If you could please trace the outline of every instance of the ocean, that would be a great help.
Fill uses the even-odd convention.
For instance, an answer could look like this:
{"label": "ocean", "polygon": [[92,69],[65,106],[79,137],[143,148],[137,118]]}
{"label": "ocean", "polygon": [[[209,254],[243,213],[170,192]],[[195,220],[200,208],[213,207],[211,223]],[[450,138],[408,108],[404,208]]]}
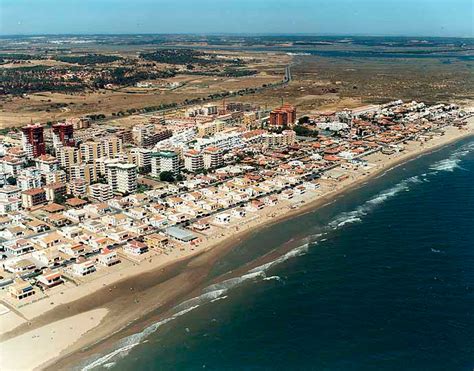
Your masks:
{"label": "ocean", "polygon": [[124,338],[114,350],[87,360],[80,366],[84,369],[141,370],[403,370],[473,370],[474,364],[474,139],[470,138],[422,156],[399,166],[317,210],[263,229],[241,243],[220,259],[209,274],[209,282],[200,295],[177,306],[174,315],[147,327],[143,332]]}

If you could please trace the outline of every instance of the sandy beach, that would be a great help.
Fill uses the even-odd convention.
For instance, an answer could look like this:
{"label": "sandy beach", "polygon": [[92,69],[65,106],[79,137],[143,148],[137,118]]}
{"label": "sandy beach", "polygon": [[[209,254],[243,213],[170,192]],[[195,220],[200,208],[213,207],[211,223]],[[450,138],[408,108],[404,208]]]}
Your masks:
{"label": "sandy beach", "polygon": [[[52,369],[65,369],[82,357],[89,356],[102,348],[106,348],[125,333],[132,333],[138,330],[134,322],[159,308],[165,314],[177,303],[191,296],[196,291],[216,260],[238,242],[263,227],[316,209],[343,193],[360,186],[365,182],[402,163],[466,137],[474,135],[474,119],[470,117],[467,128],[446,127],[444,135],[433,137],[428,143],[408,142],[403,152],[387,155],[377,152],[366,157],[370,167],[348,171],[349,177],[342,182],[321,181],[321,187],[291,200],[284,201],[252,214],[238,224],[223,228],[213,237],[205,237],[198,248],[172,252],[168,255],[158,255],[139,264],[129,264],[77,287],[56,290],[45,300],[41,300],[18,309],[10,308],[5,313],[0,310],[0,367],[5,370]],[[39,347],[38,342],[45,339],[48,345]],[[89,348],[96,343],[97,347]]]}

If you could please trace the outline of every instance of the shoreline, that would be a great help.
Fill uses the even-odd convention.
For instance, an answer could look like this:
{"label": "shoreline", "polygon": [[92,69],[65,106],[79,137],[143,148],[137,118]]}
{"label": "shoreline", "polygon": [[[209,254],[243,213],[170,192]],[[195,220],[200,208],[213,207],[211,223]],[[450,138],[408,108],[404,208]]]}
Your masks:
{"label": "shoreline", "polygon": [[[317,197],[309,200],[297,208],[283,207],[279,205],[264,210],[266,214],[249,221],[245,228],[241,228],[228,235],[219,236],[215,241],[209,240],[202,248],[185,256],[175,258],[171,257],[160,264],[152,263],[131,267],[129,272],[117,271],[117,280],[107,285],[99,286],[95,291],[91,291],[69,302],[65,302],[31,319],[32,328],[24,324],[4,332],[0,337],[0,341],[18,341],[32,330],[44,330],[49,325],[61,320],[72,321],[75,316],[88,311],[102,308],[107,310],[100,323],[83,333],[66,336],[73,341],[67,349],[58,347],[52,358],[35,363],[35,368],[44,369],[62,369],[77,364],[79,360],[107,349],[119,339],[142,328],[144,320],[155,310],[161,309],[160,318],[166,318],[169,311],[177,304],[190,297],[199,289],[215,260],[254,233],[270,226],[316,210],[335,200],[339,196],[360,187],[365,183],[404,163],[474,135],[472,117],[469,129],[462,131],[453,127],[448,127],[445,136],[434,138],[422,146],[417,142],[410,142],[414,147],[400,154],[387,156],[380,153],[369,155],[371,162],[376,165],[364,174],[360,174],[339,183],[332,189]],[[127,312],[122,312],[126,306]],[[274,212],[269,216],[268,211]],[[113,284],[114,290],[109,289]]]}

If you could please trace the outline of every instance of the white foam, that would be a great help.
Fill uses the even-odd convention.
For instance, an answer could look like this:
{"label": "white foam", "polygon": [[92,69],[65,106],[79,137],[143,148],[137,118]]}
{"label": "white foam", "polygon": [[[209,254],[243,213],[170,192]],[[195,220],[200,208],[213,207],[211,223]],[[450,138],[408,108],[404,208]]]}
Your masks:
{"label": "white foam", "polygon": [[271,277],[266,277],[262,280],[267,281],[275,280],[277,281],[281,281],[281,278],[278,276],[269,276]]}
{"label": "white foam", "polygon": [[354,210],[348,212],[344,212],[340,214],[327,225],[332,229],[337,229],[349,224],[357,223],[361,222],[363,217],[365,216],[378,206],[403,191],[410,191],[409,185],[422,182],[418,176],[413,176],[402,181],[390,188],[377,194],[377,195],[365,202]]}
{"label": "white foam", "polygon": [[141,340],[157,330],[161,326],[189,312],[198,307],[198,305],[188,308],[176,313],[169,317],[151,325],[146,328],[141,332],[131,335],[121,340],[120,343],[121,346],[113,351],[105,355],[82,367],[82,371],[87,371],[106,364],[113,363],[109,361],[115,358],[122,358],[126,356],[133,348],[140,344]]}
{"label": "white foam", "polygon": [[282,256],[270,262],[254,268],[248,272],[254,274],[259,273],[263,273],[268,270],[268,269],[285,261],[291,258],[303,255],[308,251],[309,244],[307,242],[306,244],[299,246],[298,247],[291,250]]}
{"label": "white foam", "polygon": [[212,300],[211,299],[211,303],[221,300],[223,300],[229,297],[226,295],[222,296],[216,298]]}
{"label": "white foam", "polygon": [[439,171],[452,172],[456,169],[464,169],[460,165],[462,158],[473,151],[474,151],[474,143],[468,143],[460,148],[449,156],[447,159],[441,160],[432,165],[430,169],[435,171],[435,173]]}

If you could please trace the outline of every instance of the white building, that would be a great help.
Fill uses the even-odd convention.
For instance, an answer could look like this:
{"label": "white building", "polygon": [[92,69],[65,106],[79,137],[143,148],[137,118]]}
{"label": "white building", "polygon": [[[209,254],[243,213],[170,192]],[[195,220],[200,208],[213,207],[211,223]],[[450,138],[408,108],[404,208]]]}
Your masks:
{"label": "white building", "polygon": [[205,169],[215,168],[223,166],[224,162],[223,159],[223,152],[220,148],[214,147],[209,147],[204,150],[203,157],[203,164]]}
{"label": "white building", "polygon": [[46,154],[40,156],[35,159],[36,168],[41,172],[44,173],[48,173],[56,171],[59,169],[59,161],[54,157],[50,155]]}
{"label": "white building", "polygon": [[34,188],[40,188],[41,186],[41,176],[39,170],[35,168],[28,168],[22,170],[17,178],[17,184],[20,188],[23,191]]}
{"label": "white building", "polygon": [[161,151],[152,155],[151,164],[151,175],[155,177],[159,177],[160,173],[165,171],[173,173],[175,175],[179,174],[180,168],[179,155],[174,151]]}
{"label": "white building", "polygon": [[129,163],[117,163],[115,164],[110,164],[106,166],[107,174],[106,173],[108,183],[114,193],[128,194],[136,192],[137,188],[137,170],[136,165]]}
{"label": "white building", "polygon": [[130,150],[130,156],[131,162],[132,162],[139,168],[144,168],[149,167],[151,166],[152,150],[143,148],[134,148]]}
{"label": "white building", "polygon": [[199,151],[193,150],[188,150],[184,155],[184,165],[185,169],[191,172],[197,172],[201,171],[204,167],[203,156]]}
{"label": "white building", "polygon": [[224,150],[229,150],[233,148],[236,148],[244,146],[244,143],[242,139],[242,132],[232,132],[230,133],[219,133],[214,136],[210,138],[198,138],[196,142],[195,149],[199,151],[209,147],[216,147],[220,148]]}
{"label": "white building", "polygon": [[89,193],[90,197],[102,202],[110,200],[113,196],[113,192],[111,186],[108,184],[95,183],[97,184],[90,185],[89,188]]}

